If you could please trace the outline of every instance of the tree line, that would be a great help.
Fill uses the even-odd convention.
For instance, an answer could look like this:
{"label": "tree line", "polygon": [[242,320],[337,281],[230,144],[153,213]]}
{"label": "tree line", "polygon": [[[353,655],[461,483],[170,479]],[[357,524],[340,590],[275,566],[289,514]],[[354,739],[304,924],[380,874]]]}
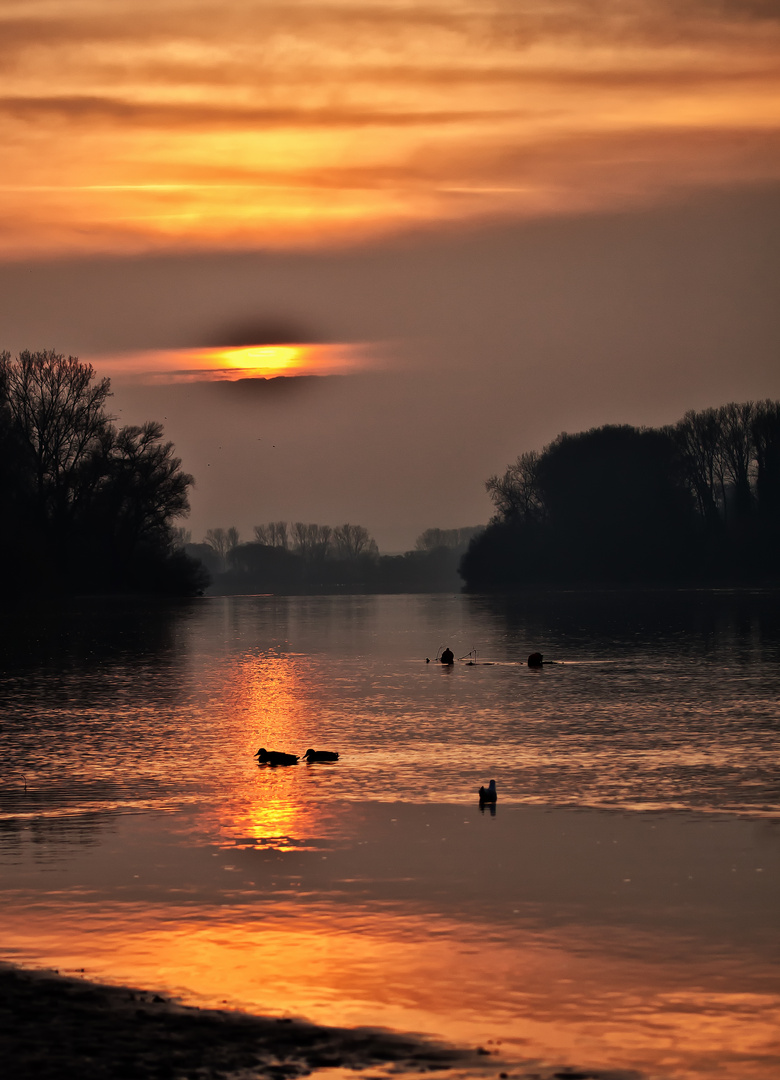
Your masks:
{"label": "tree line", "polygon": [[6,571],[6,593],[139,591],[189,594],[205,590],[211,576],[218,592],[436,591],[459,588],[458,570],[469,589],[505,589],[528,584],[567,582],[732,582],[777,580],[780,545],[780,402],[769,399],[689,412],[676,424],[660,428],[609,425],[572,435],[563,433],[540,451],[523,452],[505,471],[485,482],[496,512],[486,528],[424,530],[411,552],[382,556],[365,526],[276,521],[256,526],[252,540],[243,543],[236,527],[211,529],[198,545],[175,522],[188,514],[192,482],[157,422],[118,428],[107,411],[110,380],[96,378],[92,366],[51,351],[21,352],[14,361],[8,352],[0,352],[0,502],[5,512],[0,548]]}
{"label": "tree line", "polygon": [[687,412],[678,423],[660,428],[608,425],[573,435],[562,433],[541,451],[524,452],[500,475],[490,476],[485,485],[496,510],[486,530],[472,541],[459,568],[469,590],[498,589],[544,582],[700,582],[777,580],[780,545],[780,401],[764,400]]}
{"label": "tree line", "polygon": [[172,444],[164,441],[162,425],[155,422],[117,428],[105,408],[111,393],[109,379],[97,379],[91,365],[53,351],[21,352],[14,360],[8,351],[0,353],[0,503],[5,511],[5,527],[0,534],[0,556],[6,569],[6,589],[21,594],[40,592],[99,592],[130,591],[192,593],[204,588],[207,580],[202,568],[180,548],[174,522],[189,512],[188,492],[194,479],[183,471]]}
{"label": "tree line", "polygon": [[186,551],[201,561],[211,574],[214,591],[222,593],[269,592],[367,592],[454,591],[461,587],[457,566],[470,540],[479,529],[427,529],[417,538],[415,549],[400,555],[381,555],[375,540],[365,526],[348,523],[334,527],[314,523],[275,521],[254,527],[253,539],[242,543],[237,527],[209,529],[201,543],[186,543]]}

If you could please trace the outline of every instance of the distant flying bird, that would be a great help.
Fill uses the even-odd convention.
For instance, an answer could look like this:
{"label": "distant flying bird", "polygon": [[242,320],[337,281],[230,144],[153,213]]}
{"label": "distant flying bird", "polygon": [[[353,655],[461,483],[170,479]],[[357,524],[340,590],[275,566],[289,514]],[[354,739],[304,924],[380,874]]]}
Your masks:
{"label": "distant flying bird", "polygon": [[296,765],[299,761],[298,756],[284,752],[272,751],[268,751],[264,748],[260,748],[253,756],[258,758],[258,764],[268,764],[273,766],[280,765]]}
{"label": "distant flying bird", "polygon": [[317,762],[331,762],[336,761],[340,758],[338,752],[324,751],[317,751],[311,748],[306,751],[302,759],[310,763]]}
{"label": "distant flying bird", "polygon": [[481,786],[479,790],[479,799],[480,803],[496,803],[497,799],[496,783],[495,780],[490,780],[489,785],[487,789]]}

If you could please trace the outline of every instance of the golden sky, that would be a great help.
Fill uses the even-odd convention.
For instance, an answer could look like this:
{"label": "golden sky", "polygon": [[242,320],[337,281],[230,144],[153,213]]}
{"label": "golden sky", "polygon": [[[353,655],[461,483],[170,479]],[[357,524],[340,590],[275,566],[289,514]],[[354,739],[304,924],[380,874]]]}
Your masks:
{"label": "golden sky", "polygon": [[0,188],[0,259],[52,254],[331,243],[423,224],[604,209],[655,202],[684,189],[738,186],[780,179],[780,4],[775,0],[575,0],[557,3],[526,0],[264,0],[110,0],[0,0],[0,143],[4,150]]}

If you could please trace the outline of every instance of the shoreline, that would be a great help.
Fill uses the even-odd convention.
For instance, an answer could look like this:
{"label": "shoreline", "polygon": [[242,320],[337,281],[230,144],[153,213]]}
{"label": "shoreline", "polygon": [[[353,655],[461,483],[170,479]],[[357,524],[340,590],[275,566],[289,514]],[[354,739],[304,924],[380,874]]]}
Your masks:
{"label": "shoreline", "polygon": [[84,1080],[116,1080],[120,1078],[233,1077],[265,1077],[276,1080],[306,1076],[320,1069],[344,1068],[353,1071],[390,1065],[394,1074],[456,1069],[471,1074],[496,1073],[498,1065],[485,1050],[459,1048],[416,1036],[379,1029],[325,1027],[297,1019],[263,1017],[232,1010],[204,1009],[183,1005],[152,990],[103,984],[49,970],[29,969],[0,959],[0,1052],[8,1077],[45,1079],[74,1076]]}
{"label": "shoreline", "polygon": [[494,1077],[504,1080],[642,1080],[642,1074],[632,1070],[594,1069],[529,1062],[527,1068],[503,1062],[494,1049],[458,1047],[417,1035],[370,1027],[327,1027],[298,1019],[265,1017],[232,1010],[205,1009],[183,1005],[152,990],[103,984],[52,970],[24,968],[0,959],[0,1051],[6,1074],[16,1080],[34,1076],[38,1080],[173,1080],[185,1077],[200,1080],[249,1080],[294,1080],[326,1069],[332,1078],[336,1069],[356,1077],[370,1070],[372,1080],[388,1080],[389,1076],[416,1076],[429,1072],[459,1080]]}

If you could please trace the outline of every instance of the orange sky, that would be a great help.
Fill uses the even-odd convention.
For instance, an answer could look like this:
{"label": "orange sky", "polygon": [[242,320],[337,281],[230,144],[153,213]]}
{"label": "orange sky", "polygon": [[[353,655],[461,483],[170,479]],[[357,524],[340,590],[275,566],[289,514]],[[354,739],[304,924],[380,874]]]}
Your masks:
{"label": "orange sky", "polygon": [[[384,551],[407,549],[422,530],[484,524],[492,510],[483,483],[523,451],[539,449],[559,433],[607,423],[672,424],[688,409],[780,395],[778,272],[780,224],[780,0],[419,0],[0,0],[0,349],[49,348],[90,361],[113,382],[112,410],[121,424],[158,418],[196,482],[188,526],[199,540],[208,528],[238,526],[244,539],[264,520],[365,524]],[[248,376],[305,373],[348,376],[289,386],[244,382]]]}
{"label": "orange sky", "polygon": [[175,247],[242,247],[351,240],[403,225],[498,216],[523,216],[641,204],[689,187],[735,185],[780,179],[780,9],[775,1],[585,0],[544,4],[510,0],[428,0],[416,6],[403,0],[224,0],[220,4],[185,0],[0,0],[0,142],[4,148],[0,203],[0,258],[56,253],[129,252]]}

